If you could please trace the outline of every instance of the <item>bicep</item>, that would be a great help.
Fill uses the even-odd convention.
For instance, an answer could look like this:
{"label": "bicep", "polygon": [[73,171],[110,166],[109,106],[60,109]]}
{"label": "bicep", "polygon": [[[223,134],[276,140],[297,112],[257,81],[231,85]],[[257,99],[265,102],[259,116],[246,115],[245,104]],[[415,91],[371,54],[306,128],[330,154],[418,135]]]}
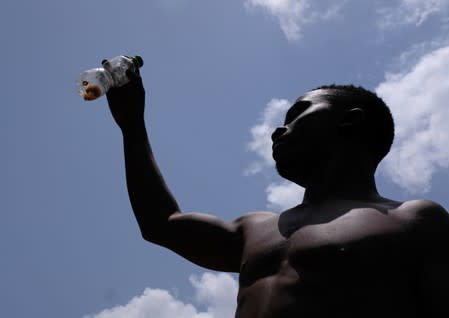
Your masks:
{"label": "bicep", "polygon": [[161,232],[163,232],[155,243],[165,247],[173,251],[192,262],[200,266],[219,271],[235,272],[239,271],[243,243],[242,236],[242,218],[236,220],[231,222],[226,222],[214,216],[198,213],[174,213],[168,220]]}

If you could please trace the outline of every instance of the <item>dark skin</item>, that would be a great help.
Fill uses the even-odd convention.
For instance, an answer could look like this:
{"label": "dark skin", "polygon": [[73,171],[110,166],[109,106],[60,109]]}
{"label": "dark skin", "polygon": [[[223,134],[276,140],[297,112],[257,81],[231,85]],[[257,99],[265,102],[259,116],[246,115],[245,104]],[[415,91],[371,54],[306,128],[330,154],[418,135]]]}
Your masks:
{"label": "dark skin", "polygon": [[198,265],[213,270],[240,273],[236,318],[351,317],[449,317],[449,215],[438,203],[424,200],[399,202],[379,196],[373,176],[377,165],[362,142],[347,135],[348,129],[353,131],[364,122],[364,111],[356,107],[338,111],[328,96],[339,93],[330,89],[312,91],[299,98],[288,113],[285,124],[273,133],[273,156],[280,175],[306,188],[303,203],[282,213],[252,212],[229,223],[208,214],[182,212],[166,185],[154,159],[144,123],[144,106],[145,94],[140,76],[129,73],[132,80],[127,86],[110,90],[107,96],[112,115],[123,133],[127,184],[132,207],[144,239],[169,249]]}

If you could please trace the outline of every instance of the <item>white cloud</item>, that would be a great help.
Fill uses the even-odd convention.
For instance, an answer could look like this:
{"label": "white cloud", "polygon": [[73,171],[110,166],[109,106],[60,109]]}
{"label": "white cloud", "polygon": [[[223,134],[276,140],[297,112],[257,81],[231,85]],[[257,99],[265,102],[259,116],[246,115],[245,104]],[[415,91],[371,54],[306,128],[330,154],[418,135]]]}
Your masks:
{"label": "white cloud", "polygon": [[172,318],[176,317],[189,318],[230,318],[234,317],[238,285],[234,278],[231,275],[223,273],[215,274],[205,273],[200,277],[191,276],[190,281],[195,290],[196,298],[200,305],[207,305],[207,311],[199,312],[193,304],[183,302],[177,299],[169,292],[165,290],[146,288],[142,295],[134,297],[129,303],[123,306],[117,306],[110,309],[106,309],[97,314],[83,316],[86,318],[158,318]]}
{"label": "white cloud", "polygon": [[252,163],[249,168],[245,172],[246,175],[251,175],[260,172],[266,167],[270,167],[274,165],[274,162],[272,158],[272,146],[271,135],[276,127],[282,124],[282,120],[286,112],[291,105],[290,101],[283,99],[273,99],[267,104],[262,117],[259,123],[251,128],[251,135],[252,139],[247,146],[249,150],[254,152],[258,155],[259,160]]}
{"label": "white cloud", "polygon": [[446,36],[439,36],[432,39],[434,40],[413,44],[411,48],[401,53],[396,63],[398,67],[399,72],[402,73],[408,72],[420,61],[423,56],[429,52],[442,47],[449,43],[449,38]]}
{"label": "white cloud", "polygon": [[285,210],[293,207],[299,204],[302,200],[304,193],[304,188],[301,187],[291,182],[287,181],[284,181],[280,183],[271,183],[266,189],[268,205],[269,208],[279,211]]}
{"label": "white cloud", "polygon": [[[273,169],[274,161],[272,158],[272,146],[271,135],[276,127],[282,124],[286,112],[292,103],[285,99],[272,99],[266,106],[262,116],[257,124],[251,128],[251,140],[248,144],[248,149],[257,155],[259,159],[251,164],[249,168],[245,171],[245,175],[252,175],[261,172],[267,168]],[[270,209],[281,210],[297,205],[301,201],[304,191],[304,189],[288,181],[283,181],[279,183],[274,182],[270,183],[266,189],[267,199],[267,205]],[[268,179],[274,179],[272,176]]]}
{"label": "white cloud", "polygon": [[403,73],[387,74],[385,82],[381,83],[376,90],[391,108],[396,124],[396,139],[392,150],[383,163],[383,171],[392,177],[393,181],[402,187],[413,193],[429,191],[433,174],[440,168],[447,168],[449,164],[449,130],[447,126],[449,122],[449,64],[449,46],[432,51],[425,55],[408,71]]}
{"label": "white cloud", "polygon": [[[295,41],[300,39],[304,32],[305,27],[314,24],[331,20],[341,16],[341,9],[345,6],[357,2],[354,0],[324,0],[320,1],[306,0],[245,0],[244,5],[248,11],[254,11],[259,9],[276,18],[284,34],[289,41]],[[449,0],[395,0],[391,1],[377,2],[376,5],[378,16],[378,24],[381,29],[389,29],[406,25],[414,25],[419,26],[432,17],[440,17],[445,24],[449,21]]]}
{"label": "white cloud", "polygon": [[396,6],[383,7],[379,9],[379,12],[382,17],[380,21],[380,26],[383,28],[389,28],[402,25],[413,24],[419,26],[431,16],[436,15],[446,15],[448,12],[449,4],[449,0],[400,0],[396,2]]}
{"label": "white cloud", "polygon": [[317,8],[317,2],[306,0],[245,0],[244,6],[249,10],[259,7],[277,18],[281,28],[288,40],[293,41],[300,39],[302,34],[302,30],[305,25],[333,18],[337,16],[344,2],[339,0],[339,4],[335,4],[335,1],[321,1],[321,6]]}
{"label": "white cloud", "polygon": [[196,298],[199,303],[208,304],[207,311],[212,317],[217,318],[234,317],[238,287],[238,283],[228,274],[222,273],[218,274],[204,273],[200,278],[193,276],[189,278],[196,291]]}

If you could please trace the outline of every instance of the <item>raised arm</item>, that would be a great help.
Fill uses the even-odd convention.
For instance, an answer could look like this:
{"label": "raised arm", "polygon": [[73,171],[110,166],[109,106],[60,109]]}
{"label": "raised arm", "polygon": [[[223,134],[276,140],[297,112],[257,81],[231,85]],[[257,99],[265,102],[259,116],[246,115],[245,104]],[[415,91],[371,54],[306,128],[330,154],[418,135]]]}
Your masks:
{"label": "raised arm", "polygon": [[132,207],[144,239],[168,248],[195,263],[201,266],[216,270],[237,272],[239,270],[242,245],[242,218],[232,222],[225,222],[213,216],[197,213],[181,213],[178,205],[166,184],[155,161],[147,135],[144,120],[144,111],[145,93],[140,76],[130,72],[127,74],[131,79],[130,83],[120,88],[111,89],[107,95],[111,112],[123,135],[127,186]]}

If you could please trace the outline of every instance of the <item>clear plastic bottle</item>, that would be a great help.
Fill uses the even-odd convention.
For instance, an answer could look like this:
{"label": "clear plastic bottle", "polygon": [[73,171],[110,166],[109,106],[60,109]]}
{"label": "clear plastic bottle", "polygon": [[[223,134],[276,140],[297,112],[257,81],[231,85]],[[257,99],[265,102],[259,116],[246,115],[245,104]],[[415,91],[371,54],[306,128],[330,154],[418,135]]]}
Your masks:
{"label": "clear plastic bottle", "polygon": [[112,87],[119,87],[128,83],[129,79],[126,74],[127,69],[136,72],[138,68],[143,67],[143,59],[139,56],[132,57],[124,56],[118,56],[104,61],[102,61],[103,68],[96,68],[85,71],[81,73],[77,82],[78,86],[78,92],[86,101],[94,100],[105,94]]}

